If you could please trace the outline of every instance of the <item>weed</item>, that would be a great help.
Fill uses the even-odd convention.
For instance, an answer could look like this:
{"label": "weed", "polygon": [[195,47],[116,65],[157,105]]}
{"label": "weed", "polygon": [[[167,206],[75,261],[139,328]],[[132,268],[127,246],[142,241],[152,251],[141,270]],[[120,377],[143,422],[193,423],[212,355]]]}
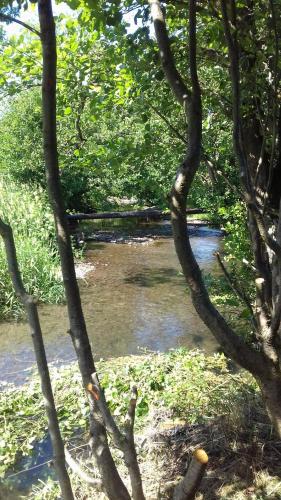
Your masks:
{"label": "weed", "polygon": [[[22,187],[8,179],[0,179],[0,215],[4,222],[10,224],[13,230],[17,251],[18,260],[24,283],[27,291],[35,296],[40,301],[56,303],[63,299],[63,288],[59,273],[59,260],[55,245],[54,227],[51,212],[42,190],[28,189],[27,186]],[[0,302],[0,318],[11,316],[17,317],[22,314],[22,308],[16,296],[8,273],[3,241],[1,239],[0,246],[0,285],[1,289]]]}

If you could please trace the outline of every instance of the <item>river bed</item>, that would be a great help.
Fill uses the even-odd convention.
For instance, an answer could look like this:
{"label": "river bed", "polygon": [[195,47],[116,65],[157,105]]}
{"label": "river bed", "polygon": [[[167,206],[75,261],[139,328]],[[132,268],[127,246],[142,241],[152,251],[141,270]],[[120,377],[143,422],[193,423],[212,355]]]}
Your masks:
{"label": "river bed", "polygon": [[[169,223],[151,224],[145,228],[138,227],[131,233],[131,237],[123,240],[111,238],[104,239],[113,242],[98,241],[88,242],[85,256],[85,260],[92,268],[80,282],[82,301],[92,347],[96,359],[120,356],[131,354],[140,354],[145,349],[163,351],[181,346],[204,349],[208,353],[214,352],[217,346],[214,339],[195,313],[181,273],[174,247]],[[27,323],[21,322],[4,322],[0,324],[0,383],[23,383],[28,377],[35,362]],[[64,364],[76,359],[68,332],[67,314],[65,305],[40,305],[39,312],[49,362]],[[207,273],[218,271],[214,255],[221,243],[221,233],[205,226],[196,227],[191,226],[191,244],[201,268]],[[149,236],[140,238],[144,233]]]}

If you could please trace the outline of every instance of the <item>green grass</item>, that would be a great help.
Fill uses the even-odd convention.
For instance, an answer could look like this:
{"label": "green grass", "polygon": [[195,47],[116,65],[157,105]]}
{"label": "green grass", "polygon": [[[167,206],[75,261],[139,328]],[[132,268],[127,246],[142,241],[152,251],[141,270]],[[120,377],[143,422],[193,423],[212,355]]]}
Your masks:
{"label": "green grass", "polygon": [[[228,369],[225,357],[221,355],[206,356],[198,351],[188,351],[181,349],[164,354],[152,354],[136,357],[117,358],[110,361],[102,361],[98,363],[98,368],[109,405],[113,413],[122,424],[128,406],[131,385],[135,384],[140,388],[136,413],[136,429],[140,429],[145,425],[152,411],[161,410],[169,413],[172,418],[183,418],[191,424],[201,422],[222,414],[233,412],[236,405],[240,404],[245,395],[243,391],[236,391],[243,381],[249,394],[254,394],[256,387],[251,377],[244,373],[231,375]],[[5,429],[0,441],[0,471],[4,473],[15,462],[19,455],[25,455],[32,452],[34,442],[45,435],[47,428],[43,402],[38,380],[35,376],[28,385],[16,388],[11,388],[0,394],[1,417],[0,426]],[[65,367],[52,370],[52,378],[61,429],[65,440],[72,436],[77,428],[88,428],[88,405],[82,388],[80,375],[76,363]]]}
{"label": "green grass", "polygon": [[[136,383],[139,393],[136,414],[135,430],[137,441],[147,443],[138,448],[141,469],[146,472],[145,488],[148,493],[160,482],[172,480],[184,471],[187,458],[197,446],[203,446],[209,454],[210,464],[198,498],[207,500],[231,498],[235,500],[281,498],[281,485],[279,477],[279,455],[281,451],[281,443],[274,438],[271,426],[265,414],[256,383],[247,372],[231,370],[227,359],[221,354],[206,356],[202,352],[179,349],[163,354],[151,354],[114,359],[98,362],[98,369],[110,408],[121,427],[127,410],[131,385]],[[29,384],[18,388],[11,387],[0,395],[0,427],[2,431],[0,442],[0,470],[3,477],[23,456],[32,454],[35,443],[46,435],[47,429],[43,400],[37,378],[33,377]],[[62,436],[70,447],[87,442],[88,430],[88,406],[77,365],[74,363],[66,367],[52,368],[51,373]],[[33,486],[32,491],[24,493],[24,498],[53,500],[59,498],[58,484],[53,479],[51,475]],[[96,492],[91,491],[72,475],[72,480],[76,499],[96,498],[105,499]],[[120,457],[117,453],[118,468],[127,476]],[[9,487],[9,482],[3,481],[0,492]],[[79,457],[87,460],[85,453]]]}
{"label": "green grass", "polygon": [[[256,386],[252,378],[244,373],[233,375],[229,372],[225,357],[221,355],[206,356],[198,351],[188,351],[181,349],[164,354],[151,354],[143,356],[121,358],[98,362],[98,368],[110,408],[121,424],[126,413],[130,396],[130,388],[133,383],[138,386],[139,394],[136,412],[136,430],[141,429],[146,423],[152,411],[161,410],[169,413],[171,417],[184,419],[191,424],[201,422],[222,414],[233,412],[235,407],[240,404],[245,396],[245,392],[236,390],[244,382],[247,394],[255,394]],[[18,388],[11,388],[0,394],[0,405],[1,409],[0,426],[6,429],[0,440],[0,469],[2,473],[13,464],[19,455],[25,455],[32,452],[34,441],[43,437],[47,430],[47,424],[38,380],[35,376],[29,384]],[[65,439],[71,437],[77,428],[88,428],[88,405],[82,388],[80,375],[76,363],[59,369],[52,369],[52,377],[61,429]]]}
{"label": "green grass", "polygon": [[[29,189],[16,184],[8,179],[0,179],[0,217],[12,227],[16,245],[18,260],[24,284],[28,292],[36,296],[39,301],[55,303],[61,301],[63,297],[63,288],[59,273],[59,261],[54,242],[54,228],[50,209],[41,190]],[[12,316],[18,317],[22,314],[22,308],[14,292],[8,272],[3,242],[1,239],[0,246],[0,285],[1,289],[0,302],[0,318]]]}

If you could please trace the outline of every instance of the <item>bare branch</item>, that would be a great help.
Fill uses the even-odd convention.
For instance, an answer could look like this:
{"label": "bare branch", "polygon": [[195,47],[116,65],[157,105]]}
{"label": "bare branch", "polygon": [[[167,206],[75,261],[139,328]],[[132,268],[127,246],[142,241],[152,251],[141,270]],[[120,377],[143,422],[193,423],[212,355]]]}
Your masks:
{"label": "bare branch", "polygon": [[131,398],[129,404],[128,410],[125,421],[125,434],[128,440],[132,440],[133,438],[133,434],[135,418],[135,412],[138,394],[137,388],[138,387],[134,386],[132,387]]}
{"label": "bare branch", "polygon": [[237,283],[231,277],[224,264],[220,256],[219,252],[216,252],[215,255],[217,258],[220,267],[223,272],[224,275],[230,286],[236,295],[243,301],[250,312],[252,321],[253,321],[254,327],[257,328],[258,326],[255,317],[253,309],[250,301],[246,295],[243,290],[241,290]]}
{"label": "bare branch", "polygon": [[38,36],[40,39],[41,37],[41,33],[37,30],[29,25],[11,16],[0,12],[0,17],[2,20],[16,23],[27,29]]}
{"label": "bare branch", "polygon": [[24,287],[18,264],[12,229],[0,219],[0,233],[4,242],[9,272],[15,291],[25,308],[27,313],[35,354],[38,370],[40,377],[42,393],[44,397],[45,407],[48,420],[48,424],[53,450],[55,468],[57,473],[63,498],[66,500],[74,500],[70,480],[66,469],[65,462],[64,446],[60,432],[56,409],[53,395],[50,377],[43,340],[40,322],[37,309],[36,302],[32,296],[27,293]]}
{"label": "bare branch", "polygon": [[220,170],[217,170],[215,167],[214,163],[207,154],[206,154],[203,149],[202,159],[206,161],[208,167],[217,175],[221,176],[224,180],[230,189],[234,192],[242,199],[242,194],[236,186],[230,181],[225,173]]}
{"label": "bare branch", "polygon": [[97,373],[95,371],[92,375],[93,384],[88,384],[88,391],[94,399],[99,408],[102,415],[105,426],[107,431],[111,436],[114,442],[115,446],[121,450],[123,445],[124,438],[122,434],[117,426],[115,421],[109,409],[105,398],[103,389],[101,388]]}
{"label": "bare branch", "polygon": [[88,390],[96,402],[102,415],[105,427],[110,434],[115,445],[119,449],[123,452],[125,463],[128,469],[132,488],[133,500],[145,500],[142,485],[142,481],[135,447],[133,429],[135,413],[135,407],[137,395],[137,391],[134,387],[132,391],[132,396],[129,407],[125,427],[125,435],[120,431],[110,411],[106,402],[103,389],[101,388],[97,373],[95,371],[92,375],[93,384],[89,384]]}
{"label": "bare branch", "polygon": [[85,142],[85,138],[84,138],[81,126],[81,117],[84,110],[87,98],[87,96],[83,95],[85,96],[81,96],[81,99],[78,107],[77,114],[75,121],[75,125],[79,141],[82,145],[83,142]]}
{"label": "bare branch", "polygon": [[243,258],[242,261],[246,266],[256,273],[257,273],[257,270],[255,266],[245,258]]}
{"label": "bare branch", "polygon": [[178,139],[179,139],[186,145],[187,145],[187,141],[185,137],[174,127],[166,117],[166,116],[161,113],[158,109],[151,104],[148,105],[154,110],[154,111],[169,127]]}

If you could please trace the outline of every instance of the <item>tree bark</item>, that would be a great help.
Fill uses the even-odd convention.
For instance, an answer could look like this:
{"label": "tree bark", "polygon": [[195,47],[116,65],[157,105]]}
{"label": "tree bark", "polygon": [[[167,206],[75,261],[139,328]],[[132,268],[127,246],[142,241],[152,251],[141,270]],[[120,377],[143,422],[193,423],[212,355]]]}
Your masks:
{"label": "tree bark", "polygon": [[[59,251],[70,326],[70,333],[76,353],[85,389],[91,381],[91,373],[96,372],[82,308],[79,290],[76,278],[72,249],[61,189],[59,174],[57,143],[56,114],[56,64],[57,60],[55,26],[52,10],[51,0],[38,0],[38,8],[43,58],[42,97],[43,131],[44,154],[48,193],[54,216],[58,246]],[[129,500],[130,496],[118,472],[109,449],[106,433],[97,405],[91,403],[90,431],[92,435],[92,441],[93,451],[96,459],[106,492],[110,500]]]}
{"label": "tree bark", "polygon": [[4,241],[9,271],[15,291],[25,308],[27,313],[38,370],[40,378],[42,392],[48,421],[48,425],[52,446],[54,463],[62,494],[63,499],[68,500],[74,500],[71,484],[66,468],[65,461],[64,444],[60,432],[56,409],[53,394],[48,366],[40,323],[35,299],[26,292],[21,276],[18,264],[12,229],[0,219],[0,233]]}
{"label": "tree bark", "polygon": [[[191,89],[184,87],[180,79],[182,96],[179,96],[179,88],[175,83],[171,85],[171,78],[178,79],[178,72],[175,67],[173,55],[169,47],[169,41],[164,18],[159,0],[151,0],[150,2],[153,6],[152,12],[156,36],[163,63],[163,69],[174,93],[179,102],[184,105],[187,118],[187,151],[186,156],[178,171],[175,183],[171,193],[171,204],[172,224],[176,251],[187,283],[191,292],[193,304],[198,314],[220,344],[226,354],[243,367],[247,369],[257,376],[262,376],[266,371],[266,366],[267,361],[263,354],[255,350],[233,331],[212,303],[203,280],[202,274],[194,256],[186,229],[186,214],[187,198],[192,182],[200,164],[202,133],[202,114],[201,91],[197,73],[196,46],[196,0],[189,0],[189,68],[191,84]],[[165,64],[169,58],[173,58],[169,65]]]}
{"label": "tree bark", "polygon": [[266,409],[273,426],[280,439],[281,437],[281,374],[279,370],[273,376],[269,378],[265,378],[259,382],[260,387],[264,402],[265,402]]}

